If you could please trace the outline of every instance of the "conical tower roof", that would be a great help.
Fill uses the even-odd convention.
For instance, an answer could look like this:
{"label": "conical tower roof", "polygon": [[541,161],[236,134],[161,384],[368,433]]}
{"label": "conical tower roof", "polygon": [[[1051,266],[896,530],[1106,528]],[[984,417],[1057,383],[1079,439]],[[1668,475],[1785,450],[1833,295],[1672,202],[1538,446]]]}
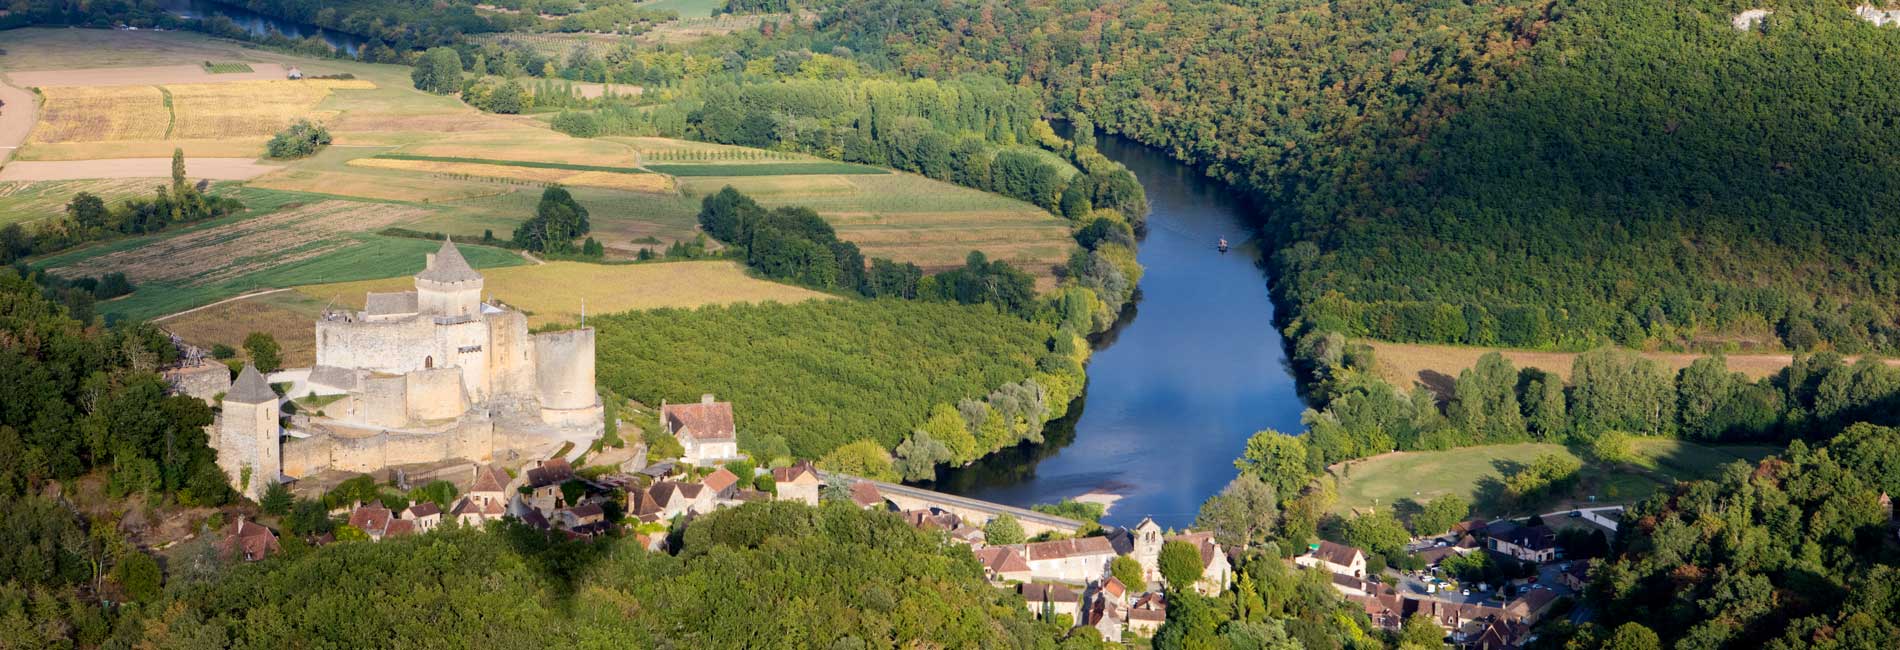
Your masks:
{"label": "conical tower roof", "polygon": [[416,276],[417,279],[443,283],[455,283],[481,280],[481,276],[475,272],[452,242],[446,236],[442,245],[435,255],[431,264]]}
{"label": "conical tower roof", "polygon": [[278,396],[255,366],[247,362],[234,384],[224,397],[226,401],[250,404],[260,404],[278,401]]}

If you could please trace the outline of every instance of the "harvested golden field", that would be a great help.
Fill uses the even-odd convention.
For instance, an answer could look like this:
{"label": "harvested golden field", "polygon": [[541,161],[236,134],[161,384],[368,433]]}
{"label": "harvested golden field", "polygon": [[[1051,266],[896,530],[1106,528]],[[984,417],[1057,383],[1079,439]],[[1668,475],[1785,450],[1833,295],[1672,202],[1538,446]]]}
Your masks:
{"label": "harvested golden field", "polygon": [[317,106],[335,90],[370,90],[377,86],[364,80],[273,80],[224,83],[179,84],[164,87],[171,93],[176,120],[170,138],[212,138],[272,135],[301,117],[321,121],[335,117],[336,111],[316,111]]}
{"label": "harvested golden field", "polygon": [[188,159],[217,158],[236,158],[255,159],[261,155],[268,137],[263,135],[237,138],[213,139],[172,139],[83,142],[36,143],[19,151],[18,161],[88,161],[106,159],[141,158],[170,158],[174,151],[182,149]]}
{"label": "harvested golden field", "polygon": [[323,309],[324,302],[292,290],[225,302],[158,321],[161,326],[192,344],[207,348],[215,344],[224,344],[240,350],[243,339],[251,332],[266,332],[280,344],[284,367],[302,367],[314,365],[315,357],[313,324]]}
{"label": "harvested golden field", "polygon": [[111,87],[51,87],[42,89],[44,100],[40,122],[29,138],[32,143],[54,143],[92,141],[154,140],[166,138],[171,128],[171,114],[166,105],[163,91],[157,86],[115,86]]}
{"label": "harvested golden field", "polygon": [[[1443,394],[1449,394],[1451,384],[1460,372],[1476,365],[1477,359],[1488,352],[1497,351],[1518,368],[1534,367],[1567,378],[1578,353],[1399,343],[1366,340],[1374,349],[1380,375],[1387,381],[1399,386],[1424,385]],[[1726,354],[1727,368],[1755,379],[1770,376],[1792,363],[1791,354]],[[1654,360],[1672,372],[1686,367],[1694,361],[1707,355],[1690,353],[1640,352],[1643,356]],[[1888,364],[1900,366],[1900,360],[1886,360]],[[1849,356],[1850,363],[1858,359]]]}
{"label": "harvested golden field", "polygon": [[350,166],[402,170],[428,173],[492,178],[642,192],[668,192],[672,190],[671,177],[649,173],[624,173],[597,171],[582,171],[481,163],[430,161],[377,158],[359,158],[348,161]]}
{"label": "harvested golden field", "polygon": [[370,172],[358,173],[292,168],[255,179],[248,184],[253,187],[395,201],[430,202],[443,202],[500,195],[512,192],[510,188],[482,182],[423,177],[395,176]]}
{"label": "harvested golden field", "polygon": [[484,130],[430,138],[410,143],[396,153],[420,156],[542,162],[620,167],[635,166],[637,162],[634,148],[625,144],[599,139],[573,138],[540,126],[525,127],[518,126],[501,130]]}
{"label": "harvested golden field", "polygon": [[[483,270],[485,292],[530,314],[530,326],[578,321],[583,302],[588,313],[593,314],[672,307],[689,308],[712,304],[774,301],[783,303],[832,298],[827,294],[750,277],[738,263],[727,261],[696,261],[621,265],[604,265],[575,262],[559,262]],[[401,277],[380,280],[302,286],[297,291],[313,299],[361,309],[366,292],[402,291],[413,288],[413,278]]]}
{"label": "harvested golden field", "polygon": [[206,286],[261,270],[314,258],[353,244],[345,235],[374,231],[417,216],[425,211],[409,206],[331,200],[214,226],[202,227],[132,248],[94,257],[57,269],[58,274],[70,277],[96,276],[121,271],[136,284],[155,281],[187,286]]}

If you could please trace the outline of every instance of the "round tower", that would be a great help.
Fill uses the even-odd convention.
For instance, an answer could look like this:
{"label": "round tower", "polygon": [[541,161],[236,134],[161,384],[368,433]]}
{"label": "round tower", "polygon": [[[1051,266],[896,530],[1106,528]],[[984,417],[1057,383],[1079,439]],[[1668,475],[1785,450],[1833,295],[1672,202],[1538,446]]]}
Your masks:
{"label": "round tower", "polygon": [[475,272],[451,241],[446,238],[436,253],[427,256],[424,270],[415,276],[418,313],[429,316],[462,317],[478,317],[484,278]]}
{"label": "round tower", "polygon": [[254,500],[260,499],[269,484],[277,482],[281,474],[280,421],[281,414],[279,397],[255,367],[247,363],[221,402],[222,415],[219,424],[218,464],[230,478],[233,488]]}
{"label": "round tower", "polygon": [[534,334],[535,392],[541,407],[543,420],[549,423],[574,426],[585,425],[601,426],[602,411],[595,382],[595,331],[590,328]]}

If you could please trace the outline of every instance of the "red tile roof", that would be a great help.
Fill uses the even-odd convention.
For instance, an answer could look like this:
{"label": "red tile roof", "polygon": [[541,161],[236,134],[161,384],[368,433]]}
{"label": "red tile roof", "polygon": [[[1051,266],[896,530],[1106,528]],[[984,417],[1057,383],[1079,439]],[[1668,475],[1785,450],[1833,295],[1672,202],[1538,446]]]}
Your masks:
{"label": "red tile roof", "polygon": [[241,517],[226,528],[225,537],[220,544],[222,550],[227,557],[237,557],[247,560],[261,560],[278,551],[280,547],[275,534],[265,527]]}
{"label": "red tile roof", "polygon": [[416,534],[417,530],[414,521],[397,519],[398,520],[391,520],[383,534],[386,537],[393,537],[412,534]]}
{"label": "red tile roof", "polygon": [[998,574],[1029,572],[1030,568],[1020,555],[1013,549],[1006,547],[989,547],[974,551],[981,564],[991,572]]}
{"label": "red tile roof", "polygon": [[1214,540],[1213,532],[1197,532],[1178,535],[1168,538],[1168,541],[1178,541],[1187,543],[1196,547],[1200,554],[1204,569],[1212,565],[1220,552],[1218,545]]}
{"label": "red tile roof", "polygon": [[800,461],[789,467],[775,468],[772,471],[775,483],[783,484],[792,483],[803,483],[808,479],[812,483],[820,482],[815,469],[809,461]]}
{"label": "red tile roof", "polygon": [[711,489],[716,493],[723,492],[739,482],[739,477],[724,467],[720,467],[705,477],[702,482],[706,487]]}
{"label": "red tile roof", "polygon": [[1310,552],[1311,555],[1319,559],[1341,566],[1351,566],[1355,555],[1363,556],[1363,552],[1353,547],[1322,540],[1318,545],[1318,549]]}
{"label": "red tile roof", "polygon": [[735,439],[735,426],[731,403],[702,401],[698,403],[668,404],[663,406],[661,417],[666,431],[676,436],[690,437],[700,441],[729,441]]}
{"label": "red tile roof", "polygon": [[413,504],[403,512],[402,516],[407,519],[416,519],[441,514],[441,509],[433,502],[425,501],[419,503]]}
{"label": "red tile roof", "polygon": [[490,465],[476,468],[475,479],[467,492],[471,493],[494,492],[503,492],[510,480],[506,473],[496,466]]}
{"label": "red tile roof", "polygon": [[380,536],[388,527],[393,517],[389,509],[376,505],[360,505],[350,513],[348,525],[371,535]]}
{"label": "red tile roof", "polygon": [[1090,555],[1116,555],[1113,548],[1106,537],[1087,537],[1031,543],[1025,545],[1024,554],[1029,561],[1055,560]]}
{"label": "red tile roof", "polygon": [[884,499],[874,484],[867,481],[860,481],[853,484],[849,490],[850,499],[860,507],[867,507],[883,503]]}

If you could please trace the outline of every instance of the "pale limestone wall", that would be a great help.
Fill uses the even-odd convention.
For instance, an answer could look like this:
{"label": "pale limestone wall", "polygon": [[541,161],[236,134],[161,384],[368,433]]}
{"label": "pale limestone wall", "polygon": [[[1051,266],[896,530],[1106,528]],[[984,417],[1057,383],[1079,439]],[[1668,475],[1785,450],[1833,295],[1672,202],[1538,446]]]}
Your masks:
{"label": "pale limestone wall", "polygon": [[573,330],[533,334],[536,386],[536,395],[543,409],[566,410],[590,409],[598,405],[598,395],[595,388],[595,337],[592,327]]}
{"label": "pale limestone wall", "polygon": [[467,411],[470,405],[469,398],[462,382],[463,372],[455,368],[437,368],[414,371],[404,375],[408,417],[409,421],[454,419]]}
{"label": "pale limestone wall", "polygon": [[432,322],[426,318],[390,322],[353,322],[337,320],[319,320],[316,324],[317,350],[317,365],[370,370],[383,373],[398,374],[422,368],[433,358],[440,361],[440,350]]}
{"label": "pale limestone wall", "polygon": [[[261,404],[248,404],[225,401],[219,424],[219,438],[217,459],[220,467],[230,477],[233,488],[254,499],[259,498],[268,484],[276,481],[281,471],[278,418],[280,414],[279,405],[274,401]],[[248,484],[244,483],[243,470],[248,467],[251,471]]]}
{"label": "pale limestone wall", "polygon": [[217,361],[207,361],[196,365],[165,371],[164,376],[171,384],[175,392],[197,398],[212,406],[216,406],[215,397],[224,392],[228,392],[231,385],[230,372],[228,367]]}
{"label": "pale limestone wall", "polygon": [[453,283],[444,283],[417,279],[416,284],[419,312],[426,315],[457,316],[475,317],[479,315],[480,300],[483,284],[481,280]]}
{"label": "pale limestone wall", "polygon": [[481,463],[492,462],[498,441],[492,423],[485,421],[462,422],[450,430],[439,432],[380,432],[359,437],[328,435],[285,439],[282,446],[283,472],[288,476],[300,478],[329,469],[361,473],[370,473],[395,465],[433,463],[446,459],[459,458]]}
{"label": "pale limestone wall", "polygon": [[332,436],[315,436],[308,438],[285,438],[281,444],[282,471],[284,475],[294,478],[304,478],[330,467],[333,443]]}
{"label": "pale limestone wall", "polygon": [[477,402],[486,401],[489,396],[487,389],[488,355],[487,351],[489,327],[479,320],[471,320],[464,322],[434,326],[435,350],[427,359],[436,368],[452,367],[459,368],[463,386],[470,399]]}
{"label": "pale limestone wall", "polygon": [[407,381],[404,376],[371,376],[364,381],[364,407],[360,414],[360,422],[380,427],[403,427],[409,424],[408,410]]}
{"label": "pale limestone wall", "polygon": [[1111,553],[1082,555],[1066,558],[1028,561],[1033,579],[1085,584],[1092,581],[1101,579],[1108,574],[1108,566],[1115,556]]}
{"label": "pale limestone wall", "polygon": [[507,395],[532,396],[535,383],[533,345],[528,333],[525,314],[509,309],[503,313],[486,315],[484,319],[488,328],[488,357],[489,381],[487,389],[490,395]]}

